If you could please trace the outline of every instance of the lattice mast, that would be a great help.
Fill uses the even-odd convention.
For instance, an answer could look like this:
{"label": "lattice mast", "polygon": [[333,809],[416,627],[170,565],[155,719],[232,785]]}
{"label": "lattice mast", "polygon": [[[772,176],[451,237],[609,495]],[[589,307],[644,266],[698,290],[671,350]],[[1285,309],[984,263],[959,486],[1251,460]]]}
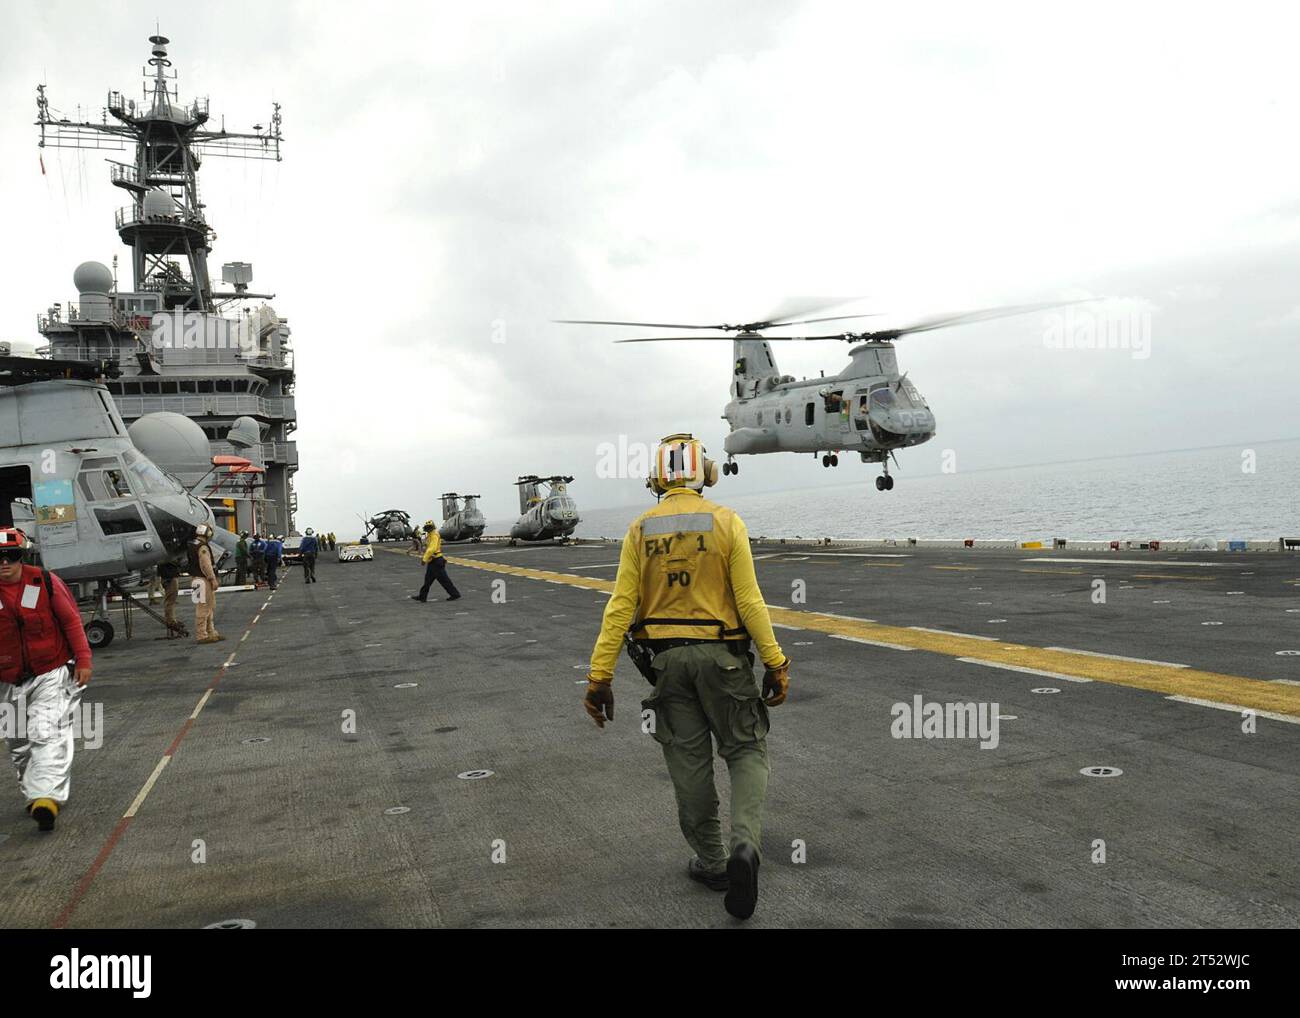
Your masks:
{"label": "lattice mast", "polygon": [[281,104],[273,103],[269,129],[257,123],[251,133],[232,132],[208,128],[210,106],[206,97],[181,105],[175,83],[178,78],[167,55],[168,38],[156,34],[148,38],[152,48],[140,103],[124,99],[121,93],[111,90],[99,122],[64,117],[51,110],[43,83],[37,86],[39,147],[122,150],[134,143],[135,164],[111,160],[111,181],[131,194],[132,203],[116,212],[116,227],[123,242],[132,249],[134,291],[161,292],[164,307],[212,312],[215,300],[247,296],[244,292],[214,293],[208,267],[208,255],[215,237],[199,198],[197,178],[202,154],[281,161]]}

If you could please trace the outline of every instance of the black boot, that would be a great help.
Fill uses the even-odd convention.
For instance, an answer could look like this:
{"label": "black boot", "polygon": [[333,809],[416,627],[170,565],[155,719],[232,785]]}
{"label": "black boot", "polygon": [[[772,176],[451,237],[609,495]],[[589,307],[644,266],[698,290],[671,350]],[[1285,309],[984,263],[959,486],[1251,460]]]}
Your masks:
{"label": "black boot", "polygon": [[712,891],[724,891],[728,889],[729,883],[726,871],[711,871],[706,869],[700,858],[696,856],[691,858],[688,864],[688,877],[692,880],[702,883]]}
{"label": "black boot", "polygon": [[759,860],[756,850],[750,845],[742,843],[737,845],[730,858],[727,868],[729,884],[724,903],[727,912],[734,917],[744,920],[752,916],[756,906],[758,895],[758,874]]}

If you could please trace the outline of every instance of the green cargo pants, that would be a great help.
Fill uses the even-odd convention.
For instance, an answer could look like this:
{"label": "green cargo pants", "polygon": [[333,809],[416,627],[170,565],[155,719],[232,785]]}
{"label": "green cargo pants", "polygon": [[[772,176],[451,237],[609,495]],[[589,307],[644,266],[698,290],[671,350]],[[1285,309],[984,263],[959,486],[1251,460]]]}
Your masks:
{"label": "green cargo pants", "polygon": [[721,644],[707,643],[673,648],[655,655],[653,667],[658,677],[653,695],[643,701],[643,726],[649,726],[656,741],[660,743],[676,795],[680,828],[686,840],[709,870],[723,870],[729,856],[722,842],[713,766],[713,740],[729,771],[731,787],[731,848],[746,842],[761,854],[761,823],[769,772],[766,742],[770,719],[749,660],[735,656]]}

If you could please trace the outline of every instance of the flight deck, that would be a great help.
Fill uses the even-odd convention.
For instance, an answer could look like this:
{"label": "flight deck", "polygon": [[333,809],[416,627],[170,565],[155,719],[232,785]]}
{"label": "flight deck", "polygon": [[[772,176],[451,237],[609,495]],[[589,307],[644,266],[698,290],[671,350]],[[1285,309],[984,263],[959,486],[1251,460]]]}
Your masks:
{"label": "flight deck", "polygon": [[[290,569],[277,592],[226,592],[217,598],[218,645],[152,639],[145,629],[98,652],[84,703],[103,703],[103,746],[77,749],[70,803],[52,834],[37,833],[15,795],[0,814],[0,919],[6,927],[195,927],[246,922],[262,927],[558,926],[733,926],[717,895],[688,880],[671,788],[657,744],[641,730],[640,704],[650,687],[624,657],[617,666],[615,722],[598,731],[580,706],[587,661],[617,567],[616,543],[526,546],[490,542],[446,546],[461,601],[410,602],[423,569],[403,544],[378,545],[373,561],[341,563],[322,555],[315,586]],[[1286,553],[1107,552],[901,548],[885,551],[756,543],[756,569],[783,648],[793,661],[790,699],[772,713],[761,902],[750,924],[766,926],[979,927],[1294,927],[1300,924],[1300,809],[1300,558]],[[996,703],[996,746],[976,738],[899,737],[898,704]]]}

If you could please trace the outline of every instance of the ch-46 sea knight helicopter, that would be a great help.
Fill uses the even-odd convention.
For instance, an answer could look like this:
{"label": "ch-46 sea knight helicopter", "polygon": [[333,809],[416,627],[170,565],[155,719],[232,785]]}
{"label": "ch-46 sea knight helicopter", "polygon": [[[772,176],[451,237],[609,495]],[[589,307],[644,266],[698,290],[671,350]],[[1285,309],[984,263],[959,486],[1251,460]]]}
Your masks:
{"label": "ch-46 sea knight helicopter", "polygon": [[[1063,302],[1014,305],[935,315],[889,329],[821,335],[763,336],[765,330],[872,316],[863,314],[813,318],[798,317],[847,302],[840,300],[828,305],[824,302],[766,320],[738,324],[696,325],[594,320],[556,320],[563,323],[722,331],[735,336],[664,336],[615,340],[626,343],[733,339],[733,374],[729,401],[722,415],[731,428],[724,442],[724,474],[740,472],[734,456],[782,452],[821,454],[823,467],[838,466],[838,452],[857,452],[862,462],[882,463],[884,473],[876,479],[877,490],[891,490],[895,484],[888,465],[897,450],[926,442],[936,434],[935,416],[914,383],[898,370],[894,341],[911,334],[1060,307]],[[838,340],[854,344],[849,351],[850,363],[836,375],[799,380],[779,373],[769,341],[814,341]]]}
{"label": "ch-46 sea knight helicopter", "polygon": [[518,541],[541,541],[568,538],[576,528],[580,520],[574,499],[568,494],[567,485],[574,477],[557,475],[548,477],[526,475],[518,478],[520,517],[511,528],[511,543]]}
{"label": "ch-46 sea knight helicopter", "polygon": [[81,591],[93,585],[92,610],[86,630],[91,647],[107,646],[115,634],[107,615],[109,594],[122,596],[125,613],[129,598],[118,584],[124,578],[184,554],[198,524],[206,524],[216,532],[212,543],[226,552],[234,551],[235,536],[216,526],[212,509],[136,447],[102,379],[118,375],[116,363],[0,356],[0,526],[17,526],[27,533],[40,557],[40,564]]}
{"label": "ch-46 sea knight helicopter", "polygon": [[478,541],[486,525],[486,520],[477,506],[478,495],[462,495],[452,492],[441,495],[441,507],[443,522],[439,529],[439,534],[444,541],[454,542],[467,540]]}

